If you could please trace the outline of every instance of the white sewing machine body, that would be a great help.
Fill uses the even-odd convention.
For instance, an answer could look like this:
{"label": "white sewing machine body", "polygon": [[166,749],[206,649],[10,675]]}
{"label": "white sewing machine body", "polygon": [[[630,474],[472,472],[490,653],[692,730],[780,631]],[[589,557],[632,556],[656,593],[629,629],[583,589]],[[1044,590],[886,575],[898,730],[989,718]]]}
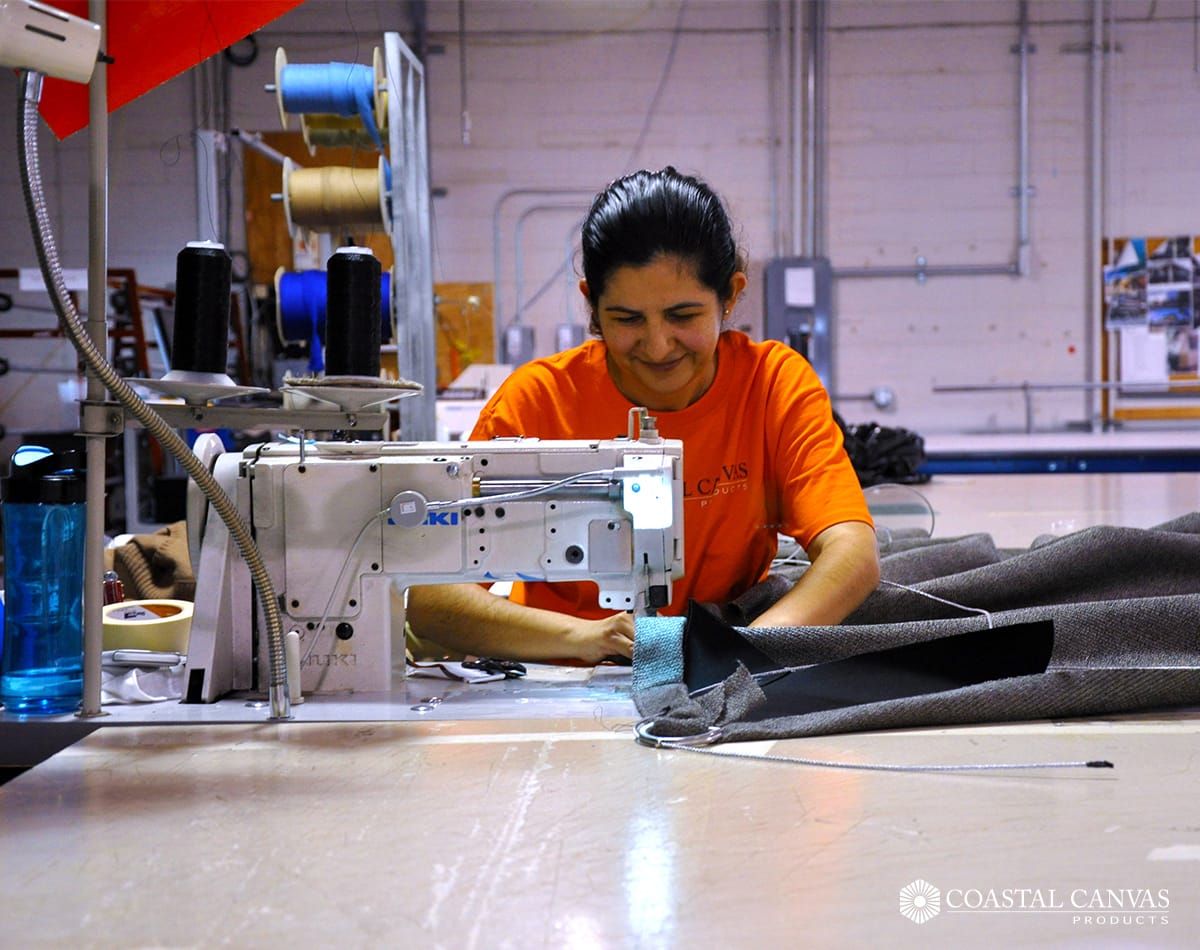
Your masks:
{"label": "white sewing machine body", "polygon": [[[682,443],[672,440],[549,441],[508,439],[473,443],[322,442],[261,444],[217,457],[213,473],[250,525],[281,605],[285,632],[299,632],[301,683],[304,692],[379,691],[391,688],[394,658],[403,666],[403,591],[414,584],[505,580],[596,581],[605,608],[636,611],[669,603],[671,579],[683,574],[682,505]],[[248,571],[219,516],[208,513],[200,547],[195,611],[189,646],[185,702],[212,702],[228,691],[261,689],[269,668],[267,639]]]}

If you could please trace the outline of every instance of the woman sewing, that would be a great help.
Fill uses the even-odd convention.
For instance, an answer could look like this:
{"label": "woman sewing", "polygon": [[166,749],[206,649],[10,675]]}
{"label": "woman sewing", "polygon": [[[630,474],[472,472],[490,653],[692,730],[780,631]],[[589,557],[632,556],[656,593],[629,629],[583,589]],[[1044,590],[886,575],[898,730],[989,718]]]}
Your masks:
{"label": "woman sewing", "polygon": [[[826,625],[839,623],[877,586],[879,573],[875,534],[857,477],[844,451],[828,396],[807,360],[780,341],[756,342],[727,324],[748,279],[723,202],[705,183],[669,168],[654,172],[640,171],[617,181],[596,197],[582,228],[582,293],[588,304],[593,339],[576,348],[518,367],[483,408],[471,440],[513,435],[549,439],[611,438],[626,431],[629,408],[644,405],[656,419],[660,436],[684,442],[684,578],[673,580],[671,604],[662,614],[684,613],[690,600],[719,603],[730,601],[766,577],[781,533],[797,539],[812,565],[788,592],[751,622],[754,627]],[[632,615],[600,610],[594,583],[517,583],[506,600],[473,583],[410,588],[408,618],[415,635],[463,653],[534,661],[568,659],[594,663],[615,655],[631,658],[635,628]]]}

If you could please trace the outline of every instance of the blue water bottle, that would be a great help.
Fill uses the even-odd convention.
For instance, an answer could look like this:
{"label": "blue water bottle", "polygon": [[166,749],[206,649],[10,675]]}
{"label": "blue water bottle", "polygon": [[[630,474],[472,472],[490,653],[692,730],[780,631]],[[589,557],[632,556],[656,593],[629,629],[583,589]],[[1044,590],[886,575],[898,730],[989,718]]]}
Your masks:
{"label": "blue water bottle", "polygon": [[3,500],[5,599],[3,647],[0,656],[0,701],[8,712],[23,715],[75,712],[82,700],[83,587],[86,487],[81,456],[79,452],[54,453],[40,446],[21,446],[14,455],[8,476],[0,480],[0,496]]}

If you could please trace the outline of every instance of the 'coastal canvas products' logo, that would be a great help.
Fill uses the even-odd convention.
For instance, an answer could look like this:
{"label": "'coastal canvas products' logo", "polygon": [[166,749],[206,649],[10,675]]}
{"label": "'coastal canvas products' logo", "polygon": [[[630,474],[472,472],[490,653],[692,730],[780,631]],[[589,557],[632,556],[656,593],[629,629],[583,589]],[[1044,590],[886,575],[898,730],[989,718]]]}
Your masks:
{"label": "'coastal canvas products' logo", "polygon": [[941,895],[939,889],[923,879],[918,879],[902,888],[899,895],[899,907],[901,914],[918,924],[923,924],[939,914],[941,907]]}
{"label": "'coastal canvas products' logo", "polygon": [[721,465],[709,471],[702,477],[684,480],[683,491],[685,499],[706,499],[716,495],[723,495],[748,490],[749,473],[747,461],[741,461]]}
{"label": "'coastal canvas products' logo", "polygon": [[1163,926],[1169,923],[1170,896],[1168,889],[1078,887],[1069,889],[1014,887],[995,888],[971,887],[939,888],[922,879],[916,879],[899,891],[899,910],[902,915],[918,924],[924,924],[940,914],[1003,913],[1060,915],[1069,919],[1075,927]]}

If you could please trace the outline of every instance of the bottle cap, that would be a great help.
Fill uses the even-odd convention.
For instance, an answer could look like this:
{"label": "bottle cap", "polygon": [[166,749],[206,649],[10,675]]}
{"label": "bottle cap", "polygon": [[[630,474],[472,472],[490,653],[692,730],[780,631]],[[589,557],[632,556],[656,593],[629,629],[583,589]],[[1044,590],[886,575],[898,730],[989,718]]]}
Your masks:
{"label": "bottle cap", "polygon": [[57,454],[42,446],[21,446],[13,455],[8,475],[0,479],[0,498],[5,502],[21,504],[47,503],[52,504],[82,503],[86,501],[86,486],[83,454],[78,451],[69,451]]}

